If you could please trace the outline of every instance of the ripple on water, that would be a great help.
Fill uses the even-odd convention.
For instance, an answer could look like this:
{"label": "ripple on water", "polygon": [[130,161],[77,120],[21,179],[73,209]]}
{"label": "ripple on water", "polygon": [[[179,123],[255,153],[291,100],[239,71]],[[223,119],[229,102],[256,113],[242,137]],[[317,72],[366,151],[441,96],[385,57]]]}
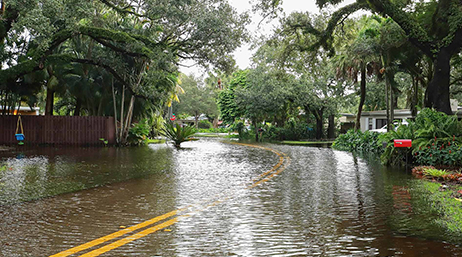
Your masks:
{"label": "ripple on water", "polygon": [[[250,181],[269,169],[279,161],[278,156],[265,150],[221,143],[216,140],[202,139],[196,142],[187,142],[183,146],[188,149],[178,150],[164,144],[134,149],[89,149],[70,151],[63,149],[40,155],[26,154],[26,158],[4,157],[3,161],[13,168],[2,181],[8,183],[8,195],[0,192],[1,197],[21,199],[34,191],[40,193],[60,189],[59,185],[72,188],[92,188],[40,200],[0,206],[0,256],[36,256],[49,255],[119,230],[121,226],[130,226],[179,208],[194,204],[188,210],[190,217],[183,217],[167,231],[160,231],[111,251],[108,256],[363,256],[460,256],[462,251],[458,246],[427,239],[426,234],[444,233],[433,228],[434,224],[427,222],[421,227],[414,226],[420,218],[415,210],[408,212],[394,207],[393,190],[403,194],[412,188],[411,177],[400,171],[387,170],[349,154],[328,149],[277,145],[268,146],[286,154],[291,158],[291,165],[279,175],[260,186],[247,190]],[[230,198],[215,205],[206,206],[225,197]],[[419,207],[420,212],[426,207]]]}

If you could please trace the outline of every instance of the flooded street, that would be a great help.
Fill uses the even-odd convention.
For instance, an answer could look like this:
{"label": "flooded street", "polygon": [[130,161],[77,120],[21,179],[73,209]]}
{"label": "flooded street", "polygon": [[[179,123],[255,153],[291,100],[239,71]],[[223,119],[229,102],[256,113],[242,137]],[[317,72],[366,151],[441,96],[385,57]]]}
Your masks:
{"label": "flooded street", "polygon": [[[367,162],[348,153],[325,148],[264,144],[259,147],[227,143],[214,139],[203,139],[182,144],[185,149],[177,150],[166,144],[137,148],[28,148],[0,153],[0,205],[0,256],[247,256],[462,256],[462,238],[449,234],[434,221],[437,217],[423,195],[413,193],[419,181],[403,170],[384,167],[377,163]],[[64,252],[69,249],[75,252]]]}

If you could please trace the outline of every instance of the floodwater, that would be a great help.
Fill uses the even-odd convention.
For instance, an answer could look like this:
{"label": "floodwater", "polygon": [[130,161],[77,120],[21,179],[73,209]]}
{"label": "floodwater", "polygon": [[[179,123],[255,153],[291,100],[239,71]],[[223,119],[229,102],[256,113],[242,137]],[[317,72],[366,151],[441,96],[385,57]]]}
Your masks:
{"label": "floodwater", "polygon": [[260,145],[273,150],[227,143],[214,139],[183,143],[184,149],[179,150],[164,144],[138,148],[20,148],[0,152],[0,256],[50,256],[135,225],[176,210],[175,219],[161,219],[137,230],[84,249],[70,256],[97,256],[95,251],[120,239],[138,235],[141,230],[166,225],[120,244],[100,256],[462,256],[461,238],[450,234],[435,221],[437,215],[421,195],[413,193],[413,187],[419,182],[403,170],[387,168],[373,162],[368,162],[351,154],[326,148],[264,144]]}

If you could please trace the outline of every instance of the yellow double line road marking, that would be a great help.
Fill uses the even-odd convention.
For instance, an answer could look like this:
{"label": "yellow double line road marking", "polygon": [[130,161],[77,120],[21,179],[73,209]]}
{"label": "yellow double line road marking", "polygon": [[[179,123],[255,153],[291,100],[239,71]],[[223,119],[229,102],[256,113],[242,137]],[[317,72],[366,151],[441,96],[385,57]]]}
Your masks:
{"label": "yellow double line road marking", "polygon": [[[118,240],[82,255],[79,256],[84,257],[89,257],[98,256],[128,243],[163,229],[178,222],[179,218],[191,216],[190,215],[179,215],[179,214],[185,211],[193,205],[191,205],[186,207],[175,210],[138,224],[113,233],[61,252],[50,256],[51,257],[65,257],[96,246],[127,234],[154,224],[158,222],[177,215],[178,216],[166,221],[141,231],[126,237]],[[278,155],[279,157],[279,162],[269,170],[263,173],[256,178],[252,180],[253,184],[245,188],[250,189],[255,187],[281,173],[290,163],[290,159],[283,154],[272,149],[260,146],[238,143],[232,143],[234,144],[258,148],[270,151]],[[212,207],[231,198],[231,196],[228,196],[221,200],[217,200],[207,205],[202,209],[190,212],[191,214],[193,213],[202,211],[207,208]],[[287,163],[283,165],[286,159],[287,157]]]}
{"label": "yellow double line road marking", "polygon": [[145,227],[153,224],[157,222],[171,217],[176,215],[181,212],[188,208],[182,208],[156,217],[147,221],[138,224],[124,229],[108,235],[91,241],[81,245],[77,246],[51,256],[49,257],[61,257],[68,256],[75,253],[82,251],[95,246],[111,240],[126,234]]}

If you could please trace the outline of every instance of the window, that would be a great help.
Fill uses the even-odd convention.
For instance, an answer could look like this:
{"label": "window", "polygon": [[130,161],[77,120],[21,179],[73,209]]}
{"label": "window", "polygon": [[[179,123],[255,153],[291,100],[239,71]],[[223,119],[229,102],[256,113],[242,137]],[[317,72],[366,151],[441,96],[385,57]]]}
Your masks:
{"label": "window", "polygon": [[376,126],[377,130],[379,128],[381,128],[387,124],[387,120],[385,119],[376,119]]}

